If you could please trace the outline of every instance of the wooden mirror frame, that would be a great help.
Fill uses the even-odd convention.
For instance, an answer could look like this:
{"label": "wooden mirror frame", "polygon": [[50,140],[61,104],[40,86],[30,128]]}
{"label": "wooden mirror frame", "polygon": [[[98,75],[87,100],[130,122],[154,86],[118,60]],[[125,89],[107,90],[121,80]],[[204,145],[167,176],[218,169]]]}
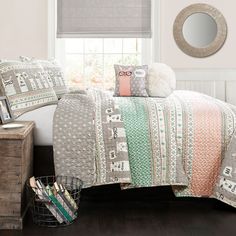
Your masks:
{"label": "wooden mirror frame", "polygon": [[[193,57],[202,58],[207,57],[214,54],[221,49],[224,44],[227,37],[227,24],[225,19],[221,12],[214,7],[210,5],[206,4],[200,4],[202,3],[198,4],[194,4],[187,7],[182,10],[177,16],[174,23],[173,28],[173,33],[175,41],[179,48],[186,54]],[[188,17],[196,13],[203,13],[207,14],[212,17],[215,21],[217,25],[217,34],[215,38],[208,46],[199,48],[193,46],[188,43],[184,37],[183,32],[183,26],[185,22]]]}

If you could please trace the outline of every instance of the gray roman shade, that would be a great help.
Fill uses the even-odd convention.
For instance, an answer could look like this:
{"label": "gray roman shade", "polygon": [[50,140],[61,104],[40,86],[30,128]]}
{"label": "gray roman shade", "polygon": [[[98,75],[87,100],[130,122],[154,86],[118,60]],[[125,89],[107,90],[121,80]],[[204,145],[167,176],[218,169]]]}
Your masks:
{"label": "gray roman shade", "polygon": [[57,5],[57,37],[61,38],[84,37],[131,37],[144,38],[151,37],[151,0],[58,0]]}

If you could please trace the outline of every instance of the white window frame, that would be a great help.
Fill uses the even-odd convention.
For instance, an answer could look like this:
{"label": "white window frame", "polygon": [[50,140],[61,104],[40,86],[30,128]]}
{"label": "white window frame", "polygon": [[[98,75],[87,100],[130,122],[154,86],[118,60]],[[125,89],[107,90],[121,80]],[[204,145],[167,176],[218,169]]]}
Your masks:
{"label": "white window frame", "polygon": [[[152,0],[152,38],[150,39],[143,39],[142,42],[142,58],[143,64],[150,64],[153,62],[159,62],[160,58],[160,43],[159,37],[161,29],[160,28],[160,10],[161,0]],[[55,58],[59,59],[63,67],[65,66],[65,44],[63,39],[57,39],[56,36],[56,0],[48,0],[48,58]]]}

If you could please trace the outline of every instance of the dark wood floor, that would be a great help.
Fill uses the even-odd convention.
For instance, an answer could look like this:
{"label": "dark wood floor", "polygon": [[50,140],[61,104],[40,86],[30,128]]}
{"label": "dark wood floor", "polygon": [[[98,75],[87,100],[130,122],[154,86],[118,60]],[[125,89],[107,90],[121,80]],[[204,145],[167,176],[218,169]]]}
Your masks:
{"label": "dark wood floor", "polygon": [[[142,235],[147,236],[151,235],[160,236],[196,236],[218,236],[216,235],[225,236],[229,235],[232,236],[236,235],[236,210],[224,204],[212,199],[175,199],[174,196],[168,193],[169,196],[167,200],[164,199],[163,190],[160,191],[160,188],[139,190],[134,191],[130,190],[125,192],[121,192],[116,189],[111,191],[108,186],[97,194],[94,190],[85,190],[82,196],[79,212],[79,218],[73,225],[62,228],[44,228],[36,226],[32,224],[30,216],[27,217],[23,231],[0,231],[0,236],[70,236],[74,235],[87,236],[91,235],[94,236],[100,235],[104,236],[129,235],[140,236]],[[165,194],[171,190],[165,189]]]}

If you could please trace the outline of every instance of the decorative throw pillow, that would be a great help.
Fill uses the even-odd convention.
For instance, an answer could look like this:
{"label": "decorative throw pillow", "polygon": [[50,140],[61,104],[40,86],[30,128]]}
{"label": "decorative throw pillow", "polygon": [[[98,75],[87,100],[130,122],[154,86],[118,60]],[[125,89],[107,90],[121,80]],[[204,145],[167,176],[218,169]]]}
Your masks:
{"label": "decorative throw pillow", "polygon": [[66,93],[68,92],[68,90],[64,79],[64,75],[62,70],[60,66],[56,60],[39,60],[27,57],[21,56],[20,59],[24,62],[36,62],[40,64],[43,68],[50,83],[50,85],[54,90],[56,94],[59,99]]}
{"label": "decorative throw pillow", "polygon": [[148,87],[147,75],[148,73],[148,67],[147,65],[139,66],[132,66],[114,65],[116,77],[116,84],[114,96],[134,96],[147,97],[148,95],[147,89]]}
{"label": "decorative throw pillow", "polygon": [[150,64],[148,74],[149,96],[156,97],[166,97],[168,96],[175,90],[176,86],[176,78],[175,73],[172,68],[166,65],[166,64],[159,63],[155,63],[151,65]]}
{"label": "decorative throw pillow", "polygon": [[54,91],[50,86],[50,82],[47,77],[45,77],[43,68],[39,64],[35,63],[29,63],[17,61],[4,61],[0,63],[0,91],[1,95],[8,97],[11,108],[15,117],[17,117],[26,112],[46,105],[53,104],[57,103],[58,99]]}

